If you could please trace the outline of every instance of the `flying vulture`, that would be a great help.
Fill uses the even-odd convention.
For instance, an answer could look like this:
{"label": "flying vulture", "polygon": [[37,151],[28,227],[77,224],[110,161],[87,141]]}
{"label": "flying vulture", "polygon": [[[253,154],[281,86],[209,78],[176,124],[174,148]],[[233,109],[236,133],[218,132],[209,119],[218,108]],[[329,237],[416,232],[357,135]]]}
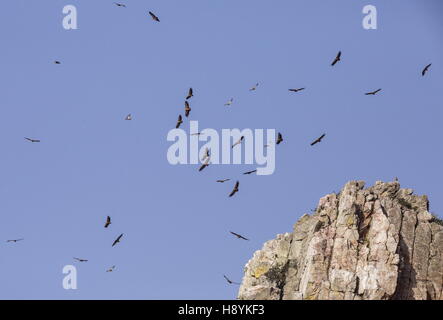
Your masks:
{"label": "flying vulture", "polygon": [[283,143],[283,140],[282,135],[279,131],[276,143],[277,145],[281,143],[282,141]]}
{"label": "flying vulture", "polygon": [[298,92],[304,90],[305,90],[304,86],[303,88],[299,88],[287,89],[291,92]]}
{"label": "flying vulture", "polygon": [[339,51],[336,57],[332,63],[331,66],[333,66],[339,61],[341,61],[341,51]]}
{"label": "flying vulture", "polygon": [[116,238],[112,245],[112,247],[116,245],[118,243],[119,243],[123,235],[124,234],[122,234],[118,236],[117,239]]}
{"label": "flying vulture", "polygon": [[255,91],[259,85],[259,83],[256,83],[254,86],[249,89],[249,91]]}
{"label": "flying vulture", "polygon": [[176,125],[177,130],[183,122],[182,117],[183,116],[179,115]]}
{"label": "flying vulture", "polygon": [[185,116],[188,117],[190,113],[191,109],[189,104],[188,101],[185,101]]}
{"label": "flying vulture", "polygon": [[222,183],[232,180],[230,179],[219,179],[221,180],[218,180],[215,182]]}
{"label": "flying vulture", "polygon": [[234,187],[234,188],[229,195],[229,197],[231,197],[236,193],[239,191],[239,181],[237,181]]}
{"label": "flying vulture", "polygon": [[186,98],[186,100],[191,99],[189,98],[193,97],[193,90],[191,87],[188,92],[188,94]]}
{"label": "flying vulture", "polygon": [[88,262],[88,260],[87,259],[83,259],[74,257],[74,259],[80,262]]}
{"label": "flying vulture", "polygon": [[422,76],[424,76],[429,69],[432,64],[428,64],[423,70],[422,72]]}
{"label": "flying vulture", "polygon": [[249,171],[242,173],[245,175],[249,175],[253,173],[257,172],[257,170],[251,170],[253,171]]}
{"label": "flying vulture", "polygon": [[206,146],[204,153],[204,154],[201,161],[206,161],[204,160],[210,157],[210,151]]}
{"label": "flying vulture", "polygon": [[54,62],[54,63],[60,65],[61,63],[61,62],[57,60],[55,61]]}
{"label": "flying vulture", "polygon": [[322,141],[322,140],[325,136],[327,134],[322,134],[321,136],[311,143],[311,147],[312,146]]}
{"label": "flying vulture", "polygon": [[208,165],[209,167],[210,157],[207,157],[206,160],[199,169],[199,171],[201,171],[207,167]]}
{"label": "flying vulture", "polygon": [[23,240],[25,239],[21,238],[19,239],[14,239],[5,241],[8,243],[13,242],[15,243]]}
{"label": "flying vulture", "polygon": [[160,22],[159,18],[153,13],[150,11],[149,10],[149,14],[154,21],[159,22]]}
{"label": "flying vulture", "polygon": [[229,284],[233,284],[240,285],[240,283],[234,282],[229,279],[226,275],[223,275],[226,280]]}
{"label": "flying vulture", "polygon": [[106,222],[104,226],[104,228],[108,228],[111,223],[111,217],[109,216],[107,216]]}
{"label": "flying vulture", "polygon": [[250,240],[246,238],[241,235],[234,232],[230,231],[230,233],[238,238],[239,239],[248,240]]}
{"label": "flying vulture", "polygon": [[33,143],[39,143],[40,141],[41,140],[35,139],[33,139],[25,137],[25,139]]}
{"label": "flying vulture", "polygon": [[365,93],[365,95],[375,95],[383,89],[380,89],[382,88],[378,89],[374,91]]}
{"label": "flying vulture", "polygon": [[115,265],[113,266],[107,270],[105,271],[108,272],[113,272],[116,266]]}
{"label": "flying vulture", "polygon": [[232,97],[228,102],[223,105],[226,106],[231,106],[233,102],[234,99]]}
{"label": "flying vulture", "polygon": [[244,139],[244,136],[241,136],[241,137],[237,142],[233,144],[232,148],[233,148],[237,145],[242,143]]}
{"label": "flying vulture", "polygon": [[115,5],[119,7],[125,7],[126,9],[126,5],[124,4],[119,3],[115,2],[114,3]]}

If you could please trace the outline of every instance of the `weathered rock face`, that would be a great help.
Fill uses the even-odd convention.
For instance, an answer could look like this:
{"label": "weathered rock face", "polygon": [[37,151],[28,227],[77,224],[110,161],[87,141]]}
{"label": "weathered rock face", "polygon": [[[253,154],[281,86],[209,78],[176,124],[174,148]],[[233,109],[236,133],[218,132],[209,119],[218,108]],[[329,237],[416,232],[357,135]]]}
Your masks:
{"label": "weathered rock face", "polygon": [[372,188],[364,189],[364,181],[348,182],[339,194],[330,194],[320,199],[316,212],[311,215],[303,215],[295,225],[293,232],[280,235],[275,239],[265,243],[262,250],[257,251],[245,267],[245,274],[239,292],[238,299],[344,299],[348,300],[395,299],[443,299],[443,227],[440,222],[428,212],[428,200],[426,196],[416,196],[411,189],[401,189],[398,182],[383,183],[378,181]]}

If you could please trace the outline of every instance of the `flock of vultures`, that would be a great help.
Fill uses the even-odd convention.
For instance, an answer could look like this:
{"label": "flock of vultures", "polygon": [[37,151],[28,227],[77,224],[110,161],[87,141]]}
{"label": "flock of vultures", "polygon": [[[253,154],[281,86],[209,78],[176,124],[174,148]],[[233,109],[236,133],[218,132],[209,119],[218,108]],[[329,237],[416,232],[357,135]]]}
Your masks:
{"label": "flock of vultures", "polygon": [[[192,111],[191,107],[191,103],[194,92],[193,88],[189,88],[188,93],[184,99],[184,115],[187,119]],[[200,172],[210,165],[211,159],[211,154],[210,150],[206,149],[203,157],[201,160],[202,164],[199,168]],[[229,195],[227,196],[232,197],[239,192],[240,181],[236,180]],[[342,60],[342,53],[340,50],[332,60],[331,65],[333,67]],[[160,18],[154,13],[149,11],[147,16],[151,18],[154,23],[160,23]],[[327,134],[323,133],[309,144],[313,146],[321,142],[326,135]],[[244,241],[248,241],[249,239],[238,233],[231,231],[229,231],[232,236]],[[183,124],[184,119],[181,113],[178,117],[175,128],[179,128]],[[282,133],[278,132],[275,142],[276,146],[284,141]],[[124,235],[120,234],[110,245],[113,247],[121,241]],[[303,88],[291,88],[287,90],[292,93],[299,93],[306,89],[302,87]],[[26,141],[30,143],[40,143],[41,141],[35,138],[25,137]],[[429,70],[432,64],[428,64],[422,69],[421,74],[423,77]],[[108,228],[111,224],[111,218],[109,215],[104,222],[104,228]],[[373,91],[367,92],[364,95],[377,95],[382,89],[380,88]],[[244,140],[244,135],[239,140],[232,145],[232,148],[242,144]],[[222,275],[228,284],[239,284],[238,282],[234,282],[225,275]],[[6,240],[9,243],[16,243],[24,240],[24,238]],[[88,259],[74,257],[73,259],[79,262],[84,263],[88,262]],[[258,90],[259,83],[257,83],[249,89],[250,92]],[[126,4],[114,2],[114,5],[121,8],[126,8]],[[233,104],[234,99],[232,98],[224,104],[228,107]],[[221,179],[215,181],[218,183],[224,183],[229,181],[232,179]],[[128,114],[123,120],[130,121],[133,119],[131,114]],[[242,173],[246,175],[254,174],[257,170],[253,170]],[[108,272],[112,272],[117,266],[112,266],[105,270]],[[62,64],[62,62],[57,60],[53,62],[58,65]],[[199,132],[197,133],[193,133],[193,135],[200,135],[205,133]],[[265,147],[271,147],[268,143]]]}

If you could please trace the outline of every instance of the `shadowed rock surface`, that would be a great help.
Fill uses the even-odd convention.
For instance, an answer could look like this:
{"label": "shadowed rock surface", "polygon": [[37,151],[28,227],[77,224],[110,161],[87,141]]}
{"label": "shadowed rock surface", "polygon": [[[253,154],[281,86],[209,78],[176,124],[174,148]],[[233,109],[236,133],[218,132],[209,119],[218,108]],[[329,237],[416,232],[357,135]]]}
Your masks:
{"label": "shadowed rock surface", "polygon": [[442,222],[428,212],[429,206],[427,197],[414,195],[412,189],[401,189],[398,182],[383,183],[378,181],[373,187],[364,189],[364,181],[353,181],[346,184],[339,194],[330,194],[320,199],[318,206],[314,214],[302,216],[294,226],[293,232],[279,235],[273,240],[266,242],[261,250],[255,252],[253,258],[245,265],[245,273],[239,291],[238,299],[291,299],[302,300],[329,299],[336,300],[413,299],[417,300],[434,299],[443,300],[443,229]]}

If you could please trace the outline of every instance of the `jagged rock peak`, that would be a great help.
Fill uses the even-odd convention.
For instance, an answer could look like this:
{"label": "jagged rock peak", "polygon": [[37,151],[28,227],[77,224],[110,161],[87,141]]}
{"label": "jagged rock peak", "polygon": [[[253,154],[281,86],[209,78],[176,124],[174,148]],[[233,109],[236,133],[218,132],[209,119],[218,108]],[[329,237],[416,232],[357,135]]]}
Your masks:
{"label": "jagged rock peak", "polygon": [[365,181],[351,181],[337,194],[330,194],[321,198],[313,215],[304,214],[294,226],[292,233],[279,234],[276,238],[265,243],[262,249],[255,252],[252,259],[245,265],[244,276],[239,291],[238,299],[307,299],[362,300],[385,299],[443,299],[443,222],[428,212],[429,206],[427,197],[414,195],[412,189],[401,189],[398,182],[376,182],[374,186],[364,189]]}

